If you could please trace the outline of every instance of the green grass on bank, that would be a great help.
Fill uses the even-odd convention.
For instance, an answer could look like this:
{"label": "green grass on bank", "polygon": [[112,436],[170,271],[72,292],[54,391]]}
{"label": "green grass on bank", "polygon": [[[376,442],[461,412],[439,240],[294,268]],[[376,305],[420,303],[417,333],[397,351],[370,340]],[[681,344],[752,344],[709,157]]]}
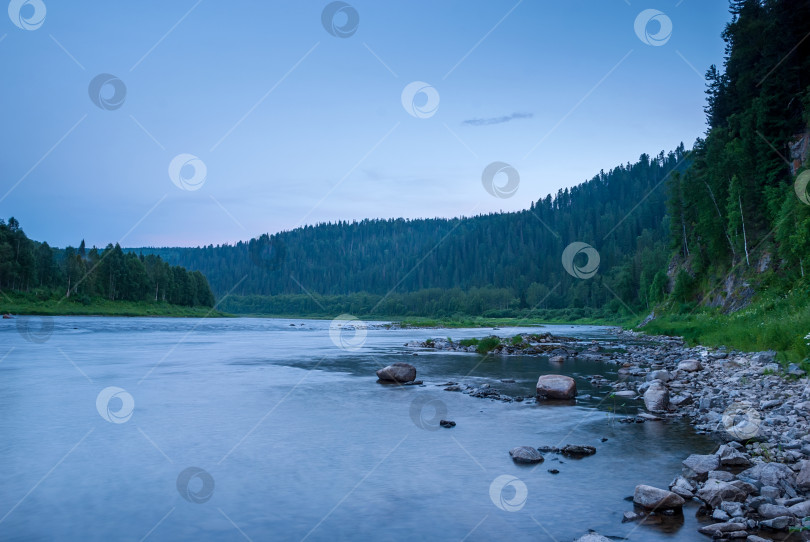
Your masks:
{"label": "green grass on bank", "polygon": [[656,335],[675,335],[684,337],[690,345],[721,346],[747,351],[775,350],[779,354],[778,359],[783,362],[802,362],[809,369],[810,341],[807,337],[810,333],[810,285],[801,283],[784,295],[764,293],[759,295],[749,307],[732,314],[725,315],[712,310],[698,310],[690,314],[690,306],[670,307],[643,328],[644,333]]}
{"label": "green grass on bank", "polygon": [[[550,324],[606,325],[619,326],[632,326],[640,321],[639,317],[585,308],[587,309],[552,309],[532,312],[527,315],[520,315],[521,311],[516,311],[514,316],[491,317],[487,316],[473,316],[457,314],[439,317],[391,315],[352,313],[352,316],[365,321],[389,322],[396,323],[404,327],[427,328],[468,328],[517,327]],[[299,314],[295,313],[245,314],[239,313],[241,317],[304,319],[333,319],[337,315],[330,313],[315,313]]]}
{"label": "green grass on bank", "polygon": [[213,311],[208,307],[190,307],[170,304],[164,302],[142,301],[138,302],[126,301],[111,301],[103,298],[63,299],[57,296],[45,296],[41,294],[12,292],[1,292],[0,297],[0,313],[4,314],[9,313],[16,315],[70,315],[93,316],[162,317],[223,317],[227,314],[217,311]]}

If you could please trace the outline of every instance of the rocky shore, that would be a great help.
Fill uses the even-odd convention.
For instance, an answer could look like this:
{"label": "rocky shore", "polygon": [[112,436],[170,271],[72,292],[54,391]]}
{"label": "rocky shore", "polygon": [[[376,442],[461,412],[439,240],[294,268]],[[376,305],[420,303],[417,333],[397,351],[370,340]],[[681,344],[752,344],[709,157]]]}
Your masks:
{"label": "rocky shore", "polygon": [[[584,341],[545,334],[526,334],[487,343],[488,355],[544,355],[563,372],[567,359],[587,359],[617,365],[619,378],[614,382],[592,376],[591,385],[612,387],[609,397],[643,400],[643,409],[621,421],[634,422],[687,418],[698,432],[711,434],[719,445],[713,454],[684,457],[682,473],[676,473],[668,488],[653,488],[640,481],[633,496],[634,510],[624,513],[624,521],[650,522],[681,513],[688,500],[697,503],[701,534],[716,540],[746,540],[750,542],[773,540],[810,540],[810,385],[803,371],[793,364],[785,369],[775,362],[775,352],[750,353],[702,347],[687,347],[680,338],[648,336],[616,329],[614,341]],[[475,388],[448,381],[443,389],[501,401],[548,400],[508,396],[487,385]],[[481,352],[479,345],[436,338],[406,345],[414,348],[464,352]],[[532,458],[530,451],[521,450],[523,457]],[[594,541],[600,535],[591,532]]]}

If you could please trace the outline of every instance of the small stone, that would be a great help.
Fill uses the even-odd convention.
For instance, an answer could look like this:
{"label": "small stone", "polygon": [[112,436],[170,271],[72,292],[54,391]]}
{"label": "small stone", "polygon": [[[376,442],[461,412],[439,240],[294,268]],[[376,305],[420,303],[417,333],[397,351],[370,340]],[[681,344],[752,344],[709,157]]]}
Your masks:
{"label": "small stone", "polygon": [[440,420],[440,423],[441,427],[446,428],[451,428],[456,426],[456,422],[448,420]]}
{"label": "small stone", "polygon": [[698,529],[700,533],[718,538],[722,537],[727,533],[745,530],[747,526],[745,523],[733,522],[725,522],[721,523],[717,523],[705,526]]}
{"label": "small stone", "polygon": [[760,488],[760,495],[763,497],[772,501],[780,497],[782,491],[778,487],[772,486],[767,485]]}
{"label": "small stone", "polygon": [[693,372],[701,370],[702,367],[700,361],[693,359],[687,359],[680,362],[677,367],[679,370],[687,372]]}
{"label": "small stone", "polygon": [[559,451],[562,455],[573,458],[579,458],[595,454],[596,452],[596,448],[592,446],[582,445],[566,445]]}
{"label": "small stone", "polygon": [[720,509],[715,509],[712,513],[711,518],[718,521],[725,522],[731,519],[730,515],[724,511]]}
{"label": "small stone", "polygon": [[552,474],[558,474],[560,471],[557,469],[551,468],[553,469],[548,469],[548,472]]}
{"label": "small stone", "polygon": [[708,473],[708,479],[715,479],[726,482],[731,482],[736,478],[731,472],[715,470]]}
{"label": "small stone", "polygon": [[544,458],[536,448],[528,446],[521,446],[511,449],[509,453],[515,463],[523,463],[527,464],[536,463],[540,463],[544,461]]}

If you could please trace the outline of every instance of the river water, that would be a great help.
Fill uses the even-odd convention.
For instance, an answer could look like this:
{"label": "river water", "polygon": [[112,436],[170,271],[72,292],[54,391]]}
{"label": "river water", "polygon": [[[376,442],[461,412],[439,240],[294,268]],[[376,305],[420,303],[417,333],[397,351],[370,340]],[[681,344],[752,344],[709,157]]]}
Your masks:
{"label": "river water", "polygon": [[[682,517],[662,527],[621,523],[622,513],[633,508],[625,499],[639,482],[666,488],[688,453],[709,453],[715,445],[683,423],[619,424],[619,417],[637,412],[638,402],[606,398],[610,388],[591,388],[586,377],[598,373],[615,380],[615,366],[578,361],[552,368],[545,357],[482,356],[464,353],[420,352],[418,357],[403,343],[435,336],[474,337],[492,333],[508,336],[522,330],[368,330],[366,338],[344,331],[344,340],[332,340],[329,321],[269,319],[204,319],[59,317],[48,320],[0,320],[0,540],[456,540],[531,539],[567,542],[592,530],[633,541],[697,539],[694,505],[688,504]],[[488,383],[508,394],[531,396],[538,376],[555,371],[575,376],[581,397],[574,406],[498,402],[442,390],[443,382]],[[549,453],[539,467],[514,465],[507,452],[516,445],[557,446],[568,443],[597,446],[596,455],[573,461]],[[426,386],[390,386],[376,382],[375,370],[396,360],[414,364]],[[543,331],[586,339],[613,340],[607,329],[593,326],[544,326]],[[436,413],[458,423],[452,430],[436,427]]]}

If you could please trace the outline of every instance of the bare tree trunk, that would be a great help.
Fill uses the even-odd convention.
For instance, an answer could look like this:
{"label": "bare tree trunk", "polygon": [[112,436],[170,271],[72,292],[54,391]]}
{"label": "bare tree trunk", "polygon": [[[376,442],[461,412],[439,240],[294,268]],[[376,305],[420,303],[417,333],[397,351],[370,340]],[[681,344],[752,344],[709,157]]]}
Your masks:
{"label": "bare tree trunk", "polygon": [[[705,184],[710,194],[712,200],[716,209],[718,216],[721,220],[721,223],[724,222],[722,215],[712,190],[709,184],[704,180],[704,184]],[[723,230],[732,251],[733,259],[736,258],[736,251],[732,242],[728,234],[727,229],[724,224]]]}
{"label": "bare tree trunk", "polygon": [[683,244],[685,252],[685,257],[689,256],[688,244],[687,239],[685,227],[685,221],[684,223],[683,217],[681,217],[683,232]]}
{"label": "bare tree trunk", "polygon": [[68,298],[70,297],[71,285],[71,278],[69,275],[68,279],[69,277],[68,289],[67,287],[66,297]]}
{"label": "bare tree trunk", "polygon": [[741,202],[741,195],[738,195],[738,198],[740,209],[742,226],[744,238],[744,245],[746,257],[746,262],[747,266],[750,266],[749,255],[747,245],[746,231],[745,228],[743,210]]}

